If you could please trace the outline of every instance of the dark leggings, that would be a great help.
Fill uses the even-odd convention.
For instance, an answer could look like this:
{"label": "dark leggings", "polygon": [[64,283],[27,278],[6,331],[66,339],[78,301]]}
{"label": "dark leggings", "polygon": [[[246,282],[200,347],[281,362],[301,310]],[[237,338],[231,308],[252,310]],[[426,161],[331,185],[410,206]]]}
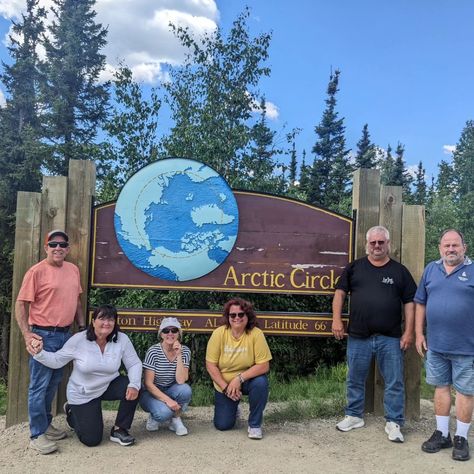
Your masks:
{"label": "dark leggings", "polygon": [[74,430],[82,443],[88,446],[97,446],[102,441],[103,433],[103,421],[101,403],[102,400],[112,401],[115,400],[120,400],[119,408],[115,422],[115,426],[128,430],[131,426],[138,401],[138,397],[134,400],[125,400],[125,396],[129,382],[128,377],[120,375],[109,384],[109,386],[102,396],[81,405],[69,405],[70,411],[67,416],[67,420],[69,424]]}

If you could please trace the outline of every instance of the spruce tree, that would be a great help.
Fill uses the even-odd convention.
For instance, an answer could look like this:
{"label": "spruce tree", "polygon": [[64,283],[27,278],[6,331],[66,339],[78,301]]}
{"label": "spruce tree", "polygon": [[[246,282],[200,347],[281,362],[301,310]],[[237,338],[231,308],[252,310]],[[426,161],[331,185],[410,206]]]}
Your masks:
{"label": "spruce tree", "polygon": [[37,46],[43,29],[44,9],[38,6],[38,0],[27,0],[25,12],[22,16],[21,21],[13,24],[13,33],[10,37],[10,44],[8,48],[12,62],[8,65],[4,64],[1,79],[6,89],[6,106],[0,109],[0,332],[0,380],[5,378],[7,369],[11,294],[11,277],[13,269],[14,231],[17,191],[39,191],[41,187],[41,166],[45,160],[47,151],[41,142],[37,95],[39,83]]}
{"label": "spruce tree", "polygon": [[281,154],[282,150],[276,148],[274,142],[276,132],[269,127],[266,112],[266,103],[264,98],[262,98],[259,106],[260,112],[259,120],[252,126],[248,152],[244,153],[242,161],[243,169],[250,170],[250,173],[234,178],[234,186],[238,188],[256,190],[278,194],[284,191],[284,181],[283,176],[273,173],[276,167],[275,156]]}
{"label": "spruce tree", "polygon": [[425,205],[427,202],[427,198],[428,194],[426,181],[425,170],[423,167],[422,161],[420,161],[418,165],[414,184],[413,203],[419,205]]}
{"label": "spruce tree", "polygon": [[436,185],[436,191],[438,195],[449,197],[450,199],[454,198],[455,183],[454,180],[454,171],[453,167],[449,163],[443,160],[438,164],[438,175]]}
{"label": "spruce tree", "polygon": [[296,183],[297,179],[297,164],[296,141],[296,137],[299,133],[301,129],[294,129],[289,133],[287,135],[287,142],[290,144],[291,148],[289,151],[290,156],[289,175],[289,186],[294,187]]}
{"label": "spruce tree", "polygon": [[299,187],[302,193],[307,197],[309,190],[311,171],[311,166],[306,164],[306,151],[307,150],[303,149],[302,154],[302,161],[300,169]]}
{"label": "spruce tree", "polygon": [[390,144],[388,144],[386,152],[385,157],[381,159],[380,163],[381,173],[381,183],[387,185],[391,184],[392,177],[394,172],[395,161],[391,153],[392,149]]}
{"label": "spruce tree", "polygon": [[318,138],[312,150],[315,156],[311,172],[308,196],[309,202],[336,209],[348,194],[348,187],[352,167],[349,163],[349,154],[350,150],[346,149],[344,133],[345,131],[344,118],[339,118],[336,109],[338,88],[340,71],[336,69],[335,73],[331,73],[327,91],[326,106],[320,123],[314,128]]}
{"label": "spruce tree", "polygon": [[44,78],[43,94],[45,127],[47,139],[54,147],[54,156],[48,163],[48,167],[53,173],[66,174],[69,159],[88,159],[88,151],[97,133],[98,128],[105,117],[108,98],[108,84],[99,83],[99,76],[105,65],[105,56],[100,52],[106,43],[106,28],[96,22],[95,0],[53,0],[54,6],[51,10],[53,15],[53,20],[44,39],[46,58],[41,68]]}
{"label": "spruce tree", "polygon": [[457,190],[460,198],[474,192],[474,121],[471,120],[466,122],[459,141],[453,154],[453,164],[455,172],[454,176]]}
{"label": "spruce tree", "polygon": [[464,232],[466,239],[468,245],[474,245],[474,221],[473,217],[474,213],[474,120],[467,121],[453,155],[454,179],[458,208],[459,225]]}
{"label": "spruce tree", "polygon": [[370,134],[368,130],[368,124],[365,124],[363,128],[361,138],[357,144],[357,152],[355,160],[356,164],[356,167],[361,168],[368,168],[366,169],[374,168],[377,162],[377,158],[376,149],[375,145],[371,142],[370,138]]}

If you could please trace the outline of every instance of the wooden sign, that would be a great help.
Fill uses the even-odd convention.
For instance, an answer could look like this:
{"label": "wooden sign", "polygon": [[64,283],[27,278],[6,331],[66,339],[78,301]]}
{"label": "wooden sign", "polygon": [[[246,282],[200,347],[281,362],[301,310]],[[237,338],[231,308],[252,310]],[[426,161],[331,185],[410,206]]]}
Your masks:
{"label": "wooden sign", "polygon": [[[210,333],[224,323],[221,312],[213,311],[195,311],[173,310],[148,310],[118,309],[118,323],[121,330],[129,332],[148,332],[158,331],[162,318],[173,316],[179,320],[184,332],[199,333]],[[260,329],[267,335],[290,336],[318,336],[323,337],[332,336],[332,320],[331,315],[323,313],[299,313],[277,312],[258,312],[257,317]],[[93,310],[89,310],[89,322],[92,317]],[[347,318],[342,319],[347,328]]]}
{"label": "wooden sign", "polygon": [[91,287],[170,289],[194,291],[206,291],[299,294],[332,294],[344,267],[353,259],[353,221],[348,217],[292,199],[254,192],[234,191],[239,213],[238,235],[234,245],[224,262],[208,274],[194,280],[174,281],[157,278],[138,269],[127,257],[118,243],[114,227],[114,202],[95,207],[93,213]]}

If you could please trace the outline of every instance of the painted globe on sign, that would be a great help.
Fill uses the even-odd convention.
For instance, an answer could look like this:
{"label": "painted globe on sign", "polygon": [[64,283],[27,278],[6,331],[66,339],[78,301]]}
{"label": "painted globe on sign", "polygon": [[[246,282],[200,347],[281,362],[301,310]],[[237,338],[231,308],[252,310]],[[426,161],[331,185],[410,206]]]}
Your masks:
{"label": "painted globe on sign", "polygon": [[207,274],[222,264],[234,246],[237,237],[239,220],[237,203],[230,188],[224,179],[208,166],[193,160],[178,158],[170,158],[157,161],[138,171],[125,185],[120,194],[115,207],[114,223],[117,239],[124,253],[133,265],[151,276],[170,281],[185,281],[195,279]]}

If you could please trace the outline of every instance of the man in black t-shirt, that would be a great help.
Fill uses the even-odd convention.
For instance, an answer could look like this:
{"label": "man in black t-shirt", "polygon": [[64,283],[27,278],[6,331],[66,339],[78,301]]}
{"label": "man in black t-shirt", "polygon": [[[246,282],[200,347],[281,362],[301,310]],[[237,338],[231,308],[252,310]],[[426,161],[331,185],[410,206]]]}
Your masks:
{"label": "man in black t-shirt", "polygon": [[[341,431],[347,431],[364,426],[365,383],[374,355],[384,380],[384,408],[386,421],[385,430],[390,441],[399,442],[405,441],[399,427],[404,425],[404,397],[403,351],[412,345],[414,340],[414,304],[413,300],[416,290],[416,284],[407,268],[389,257],[390,243],[388,230],[380,225],[369,229],[366,236],[366,250],[367,256],[350,263],[344,270],[337,284],[333,302],[333,320],[332,331],[336,339],[344,339],[344,330],[342,319],[342,310],[347,293],[351,296],[347,351],[348,374],[346,383],[347,391],[347,405],[345,411],[346,417],[335,426]],[[402,335],[402,305],[405,319],[405,328]]]}

